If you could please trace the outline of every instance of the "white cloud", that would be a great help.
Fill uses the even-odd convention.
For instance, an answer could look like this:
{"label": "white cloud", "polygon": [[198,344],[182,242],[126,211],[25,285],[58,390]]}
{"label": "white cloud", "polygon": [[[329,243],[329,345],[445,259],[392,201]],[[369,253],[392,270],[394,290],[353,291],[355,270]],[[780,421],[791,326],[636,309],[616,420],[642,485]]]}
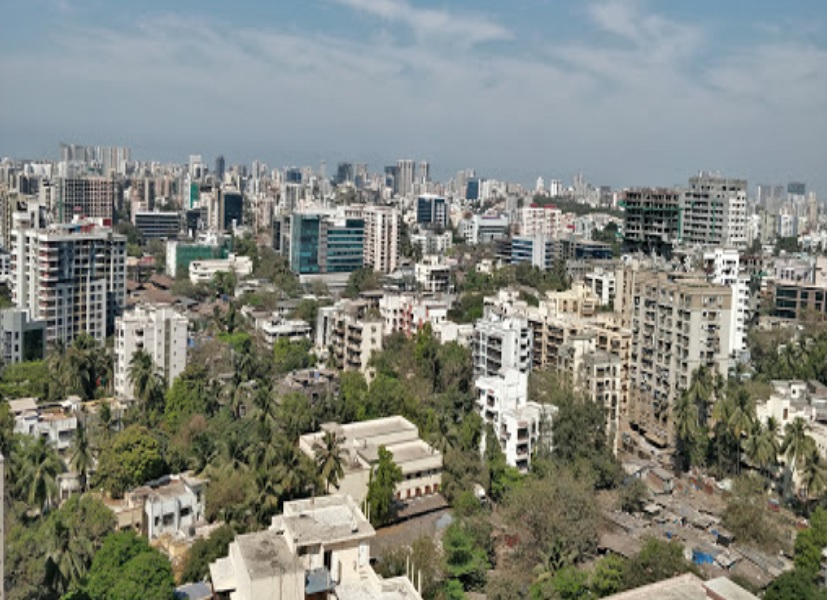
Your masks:
{"label": "white cloud", "polygon": [[[429,22],[427,35],[405,45],[392,36],[361,38],[254,27],[226,29],[222,25],[169,16],[145,21],[130,30],[72,28],[61,33],[57,51],[6,55],[0,63],[0,80],[19,84],[0,87],[0,139],[73,139],[130,142],[150,156],[167,149],[183,159],[190,151],[260,158],[274,163],[347,158],[369,160],[373,168],[402,156],[428,157],[437,168],[478,167],[483,173],[498,168],[528,182],[538,175],[562,177],[581,169],[601,182],[616,184],[669,184],[682,182],[698,168],[716,168],[734,175],[771,180],[824,178],[819,161],[821,140],[827,131],[826,51],[794,40],[746,46],[699,66],[693,58],[709,50],[701,28],[646,12],[644,3],[603,1],[589,12],[595,32],[616,36],[596,43],[547,41],[546,46],[507,56],[483,57],[472,46],[454,47],[450,53],[427,37],[460,35],[454,20]],[[410,5],[384,0],[335,0],[397,22],[413,23]]]}

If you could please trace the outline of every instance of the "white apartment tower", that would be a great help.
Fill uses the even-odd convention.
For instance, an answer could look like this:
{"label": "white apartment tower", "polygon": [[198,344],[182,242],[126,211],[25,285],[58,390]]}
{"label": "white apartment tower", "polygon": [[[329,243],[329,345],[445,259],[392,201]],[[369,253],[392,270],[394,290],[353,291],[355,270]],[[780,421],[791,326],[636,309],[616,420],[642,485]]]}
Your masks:
{"label": "white apartment tower", "polygon": [[102,343],[114,330],[115,317],[122,313],[126,292],[126,236],[114,234],[110,228],[97,226],[89,222],[55,225],[45,229],[25,227],[29,224],[25,219],[15,219],[17,228],[12,234],[12,296],[17,307],[29,310],[32,319],[46,321],[46,339],[49,344],[60,341],[68,345],[80,334],[87,333]]}
{"label": "white apartment tower", "polygon": [[115,392],[119,398],[134,398],[132,385],[129,379],[129,367],[131,359],[137,350],[143,350],[151,356],[159,374],[170,387],[174,380],[186,368],[188,323],[187,318],[168,306],[142,305],[116,320],[115,357]]}
{"label": "white apartment tower", "polygon": [[732,304],[733,308],[732,312],[733,324],[730,331],[731,337],[731,347],[734,352],[743,352],[746,348],[746,325],[750,317],[750,307],[749,276],[741,273],[739,252],[735,249],[717,248],[713,251],[704,253],[704,269],[710,282],[719,285],[728,287],[732,290],[733,296]]}
{"label": "white apartment tower", "polygon": [[473,358],[476,377],[497,375],[509,369],[513,369],[525,373],[530,371],[532,364],[532,331],[527,319],[515,316],[503,317],[498,315],[493,311],[487,311],[486,316],[475,323],[473,343]]}
{"label": "white apartment tower", "polygon": [[398,177],[398,183],[397,190],[400,197],[409,197],[413,195],[414,191],[414,177],[415,161],[408,159],[397,161]]}
{"label": "white apartment tower", "polygon": [[397,269],[399,246],[399,211],[396,207],[370,206],[364,209],[365,224],[364,265],[371,267],[377,272],[384,273],[390,273]]}
{"label": "white apartment tower", "polygon": [[532,205],[520,209],[518,219],[520,236],[531,237],[542,235],[555,239],[557,238],[562,227],[562,211],[558,208],[549,205],[545,206]]}
{"label": "white apartment tower", "polygon": [[689,187],[683,195],[682,240],[688,244],[722,246],[745,248],[747,243],[746,221],[747,181],[742,179],[727,179],[720,176],[703,173],[689,179]]}

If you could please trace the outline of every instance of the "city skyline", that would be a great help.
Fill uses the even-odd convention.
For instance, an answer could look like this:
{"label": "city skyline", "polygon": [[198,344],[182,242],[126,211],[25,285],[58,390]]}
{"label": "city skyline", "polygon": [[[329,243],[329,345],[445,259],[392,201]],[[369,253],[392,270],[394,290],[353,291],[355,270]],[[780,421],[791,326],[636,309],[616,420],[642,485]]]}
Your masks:
{"label": "city skyline", "polygon": [[749,17],[709,1],[685,4],[627,0],[557,4],[529,1],[506,7],[492,1],[452,3],[450,9],[419,1],[331,0],[263,6],[243,1],[226,7],[214,2],[169,4],[156,2],[114,7],[96,0],[42,1],[9,5],[0,33],[0,77],[13,84],[0,89],[0,156],[54,157],[58,141],[132,146],[136,158],[183,163],[188,155],[200,153],[210,160],[222,153],[230,165],[259,159],[274,167],[327,162],[329,175],[337,161],[367,162],[375,172],[399,158],[427,159],[441,181],[462,168],[474,167],[480,175],[530,184],[539,175],[567,180],[582,170],[595,185],[685,185],[688,176],[700,170],[714,170],[758,184],[802,180],[823,197],[827,184],[818,143],[827,129],[827,87],[827,50],[824,45],[825,11],[822,3],[804,0],[793,7],[767,1],[751,2]]}

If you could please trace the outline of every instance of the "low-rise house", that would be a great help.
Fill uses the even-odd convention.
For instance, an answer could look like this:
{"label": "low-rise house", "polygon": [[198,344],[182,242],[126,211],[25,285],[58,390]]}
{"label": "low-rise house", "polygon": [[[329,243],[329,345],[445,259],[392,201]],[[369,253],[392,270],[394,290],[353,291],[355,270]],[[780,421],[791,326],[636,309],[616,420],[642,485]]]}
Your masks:
{"label": "low-rise house", "polygon": [[106,502],[116,517],[118,530],[133,529],[140,532],[151,540],[167,535],[176,538],[190,538],[194,536],[196,527],[205,523],[205,496],[207,480],[195,477],[190,472],[166,476],[149,482],[125,494],[123,500]]}
{"label": "low-rise house", "polygon": [[375,536],[375,531],[353,499],[346,495],[334,495],[285,503],[283,514],[274,517],[270,528],[264,531],[240,535],[230,544],[228,555],[210,564],[210,575],[214,596],[219,600],[256,600],[264,598],[277,598],[281,600],[328,600],[421,600],[420,594],[407,577],[383,578],[375,573],[370,564],[370,539]]}
{"label": "low-rise house", "polygon": [[58,452],[63,453],[70,448],[72,439],[77,426],[77,419],[73,402],[67,401],[64,406],[54,405],[47,407],[38,407],[34,398],[24,398],[16,400],[9,401],[10,411],[15,418],[14,433],[22,434],[36,437],[45,437]]}
{"label": "low-rise house", "polygon": [[246,306],[241,311],[252,320],[255,330],[261,333],[264,340],[267,344],[272,345],[282,338],[290,341],[302,339],[310,340],[312,335],[312,326],[304,320],[296,319],[289,319],[274,312],[249,310]]}
{"label": "low-rise house", "polygon": [[239,256],[234,254],[230,254],[226,259],[208,259],[192,261],[189,265],[189,275],[191,283],[196,284],[209,284],[217,272],[231,272],[235,274],[239,277],[245,277],[251,274],[253,269],[252,259],[247,256]]}
{"label": "low-rise house", "polygon": [[419,262],[414,266],[415,280],[422,292],[431,294],[446,293],[451,290],[451,265],[446,262],[441,255],[427,255]]}
{"label": "low-rise house", "polygon": [[326,398],[336,398],[339,390],[339,377],[336,371],[329,369],[306,369],[289,373],[279,382],[278,389],[281,394],[294,393],[300,393],[304,395],[314,404]]}
{"label": "low-rise house", "polygon": [[299,442],[301,450],[314,459],[327,431],[342,439],[345,476],[338,482],[337,489],[350,495],[358,502],[362,502],[366,497],[371,472],[379,460],[379,448],[383,446],[393,454],[393,459],[402,471],[404,479],[397,485],[395,496],[399,501],[439,493],[443,464],[443,455],[419,437],[418,428],[404,417],[395,416],[343,425],[332,423],[322,425],[321,431],[302,436]]}

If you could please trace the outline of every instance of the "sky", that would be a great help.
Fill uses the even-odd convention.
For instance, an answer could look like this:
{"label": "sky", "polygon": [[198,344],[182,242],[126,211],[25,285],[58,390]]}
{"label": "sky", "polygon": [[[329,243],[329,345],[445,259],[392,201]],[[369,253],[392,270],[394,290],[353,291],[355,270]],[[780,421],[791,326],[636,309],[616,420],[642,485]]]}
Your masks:
{"label": "sky", "polygon": [[475,168],[480,175],[532,184],[538,176],[568,181],[580,171],[596,186],[679,185],[701,169],[749,179],[750,184],[802,181],[827,199],[827,3],[823,0],[506,0],[140,0],[3,0],[0,40],[0,156],[57,158],[59,142],[131,146],[134,158],[185,163],[190,154],[201,154],[210,164],[219,153],[232,164],[260,159],[272,167],[327,164],[330,174],[338,161],[366,162],[373,172],[401,158],[430,161],[434,175],[445,180],[461,168]]}

